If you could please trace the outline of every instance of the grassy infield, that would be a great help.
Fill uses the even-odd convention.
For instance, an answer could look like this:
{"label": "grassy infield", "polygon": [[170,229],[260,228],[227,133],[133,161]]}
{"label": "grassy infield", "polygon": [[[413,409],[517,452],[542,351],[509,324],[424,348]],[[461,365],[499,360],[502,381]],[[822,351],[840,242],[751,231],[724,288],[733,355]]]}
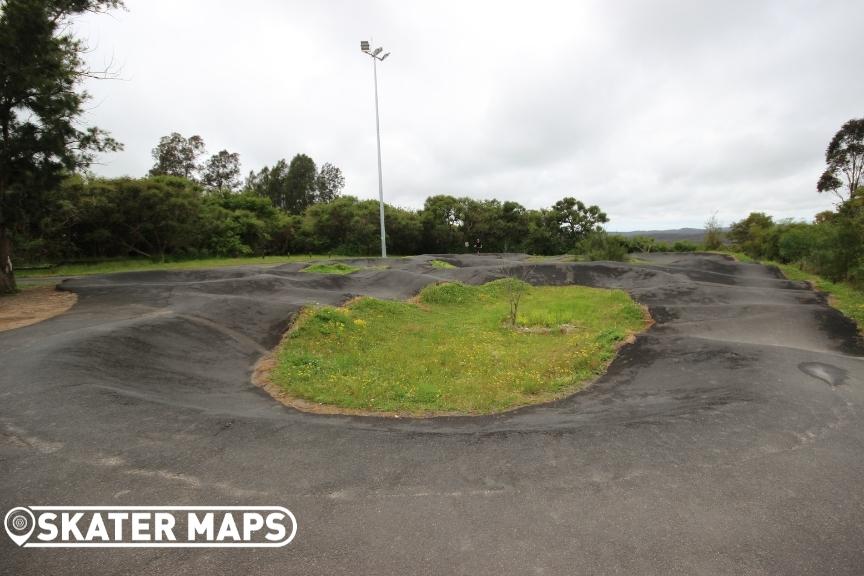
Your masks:
{"label": "grassy infield", "polygon": [[384,301],[366,297],[356,299],[343,308],[323,307],[305,309],[277,352],[277,364],[270,378],[293,396],[314,402],[364,410],[405,412],[416,414],[432,412],[488,413],[520,405],[549,400],[578,389],[582,384],[604,371],[614,355],[619,342],[646,326],[643,311],[626,293],[575,286],[530,288],[522,299],[516,329],[505,324],[510,304],[503,280],[477,286],[449,283],[427,286],[413,302]]}

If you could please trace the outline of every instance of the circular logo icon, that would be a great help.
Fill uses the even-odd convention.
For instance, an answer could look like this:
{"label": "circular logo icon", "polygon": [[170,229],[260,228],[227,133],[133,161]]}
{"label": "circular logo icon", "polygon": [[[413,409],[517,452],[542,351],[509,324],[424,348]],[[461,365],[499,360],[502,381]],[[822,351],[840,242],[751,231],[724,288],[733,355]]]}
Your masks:
{"label": "circular logo icon", "polygon": [[35,527],[35,518],[32,512],[28,509],[24,507],[17,507],[8,511],[4,519],[4,525],[8,535],[17,545],[21,546],[25,543],[32,533]]}

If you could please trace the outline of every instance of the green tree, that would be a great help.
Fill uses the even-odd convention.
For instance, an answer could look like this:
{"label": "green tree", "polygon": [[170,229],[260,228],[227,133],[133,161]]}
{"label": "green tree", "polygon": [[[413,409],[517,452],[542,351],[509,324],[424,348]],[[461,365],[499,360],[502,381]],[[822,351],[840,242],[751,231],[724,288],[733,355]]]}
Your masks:
{"label": "green tree", "polygon": [[637,236],[629,239],[629,243],[633,250],[637,250],[642,253],[649,253],[658,251],[658,244],[655,238],[644,236]]}
{"label": "green tree", "polygon": [[266,252],[274,254],[289,254],[293,252],[300,252],[308,250],[308,244],[301,234],[303,218],[299,216],[287,214],[278,210],[276,216],[269,224],[270,228],[269,233],[270,238],[266,247]]}
{"label": "green tree", "polygon": [[235,257],[248,255],[252,253],[251,247],[243,241],[243,232],[257,228],[255,220],[251,218],[249,214],[239,214],[225,208],[216,203],[205,202],[202,207],[201,216],[201,223],[198,229],[200,235],[195,245],[204,253],[209,254]]}
{"label": "green tree", "polygon": [[217,242],[213,242],[205,232],[202,239],[202,247],[207,251],[214,254],[225,255],[262,254],[266,251],[272,236],[280,225],[279,212],[266,197],[262,197],[249,192],[237,194],[223,189],[209,194],[204,201],[206,211],[203,217],[203,223],[212,225],[220,238]]}
{"label": "green tree", "polygon": [[723,236],[722,227],[715,212],[705,223],[705,232],[704,241],[705,249],[710,250],[719,250],[723,245]]}
{"label": "green tree", "polygon": [[316,179],[318,175],[316,165],[310,157],[304,154],[297,154],[290,162],[286,176],[285,203],[284,210],[294,214],[301,214],[317,200]]}
{"label": "green tree", "polygon": [[[827,166],[816,185],[819,192],[829,191],[834,193],[843,201],[852,199],[864,176],[864,118],[848,120],[834,136],[827,147],[825,157]],[[838,191],[845,185],[838,175],[844,176],[848,197]]]}
{"label": "green tree", "polygon": [[[423,228],[420,214],[415,211],[391,206],[385,204],[385,211],[388,254],[412,255],[422,253]],[[377,244],[370,254],[376,253],[380,246],[380,240],[377,236],[378,228],[375,228]]]}
{"label": "green tree", "polygon": [[329,203],[312,205],[305,213],[303,226],[305,234],[313,243],[313,249],[328,252],[337,252],[346,254],[363,255],[373,254],[379,245],[378,202],[371,200],[362,201],[352,196],[342,196]]}
{"label": "green tree", "polygon": [[833,281],[842,281],[852,279],[852,275],[861,265],[864,258],[864,222],[856,218],[841,217],[831,222],[815,225],[814,230],[814,237],[812,246],[808,251],[806,264],[812,271]]}
{"label": "green tree", "polygon": [[113,237],[128,253],[164,261],[167,255],[181,253],[195,247],[201,209],[201,192],[199,186],[185,178],[162,176],[142,179],[123,178],[98,182],[97,186],[102,186],[102,204],[110,207],[110,213],[105,215],[106,221],[114,231]]}
{"label": "green tree", "polygon": [[626,261],[628,252],[628,245],[626,239],[620,236],[609,235],[603,230],[596,230],[587,234],[579,243],[577,247],[577,253],[583,255],[590,261]]}
{"label": "green tree", "polygon": [[527,232],[521,248],[530,253],[547,255],[564,253],[568,250],[564,243],[557,217],[550,210],[543,209],[539,210],[530,210],[527,214]]}
{"label": "green tree", "polygon": [[256,173],[250,171],[245,188],[259,195],[269,197],[274,206],[291,214],[302,215],[309,206],[323,202],[330,202],[337,198],[343,189],[345,181],[340,169],[328,163],[324,164],[319,173],[313,160],[305,154],[298,154],[288,163],[282,158],[272,168],[266,166]]}
{"label": "green tree", "polygon": [[437,195],[426,198],[422,212],[422,217],[424,244],[424,251],[431,253],[450,253],[463,251],[465,241],[463,236],[464,216],[462,212],[464,205],[457,198],[447,195]]}
{"label": "green tree", "polygon": [[595,205],[587,206],[582,202],[571,197],[566,197],[554,204],[551,210],[559,231],[563,237],[568,250],[574,248],[578,242],[592,232],[602,230],[602,224],[608,222],[608,216]]}
{"label": "green tree", "polygon": [[345,184],[344,176],[339,168],[330,163],[324,163],[315,178],[315,184],[316,202],[331,202],[339,196],[344,188]]}
{"label": "green tree", "polygon": [[517,231],[520,215],[524,213],[524,208],[513,202],[508,202],[506,214],[504,205],[496,199],[486,200],[476,200],[463,197],[460,201],[464,222],[464,237],[473,245],[479,239],[484,252],[500,252],[505,250],[516,243]]}
{"label": "green tree", "polygon": [[287,197],[287,182],[288,164],[284,159],[280,159],[272,168],[267,166],[263,167],[258,173],[250,172],[246,181],[245,189],[260,196],[269,198],[272,204],[276,207],[282,210],[286,210],[288,202]]}
{"label": "green tree", "polygon": [[226,150],[222,150],[208,158],[203,168],[201,181],[204,186],[210,190],[224,190],[235,191],[240,185],[240,158],[238,153],[230,153]]}
{"label": "green tree", "polygon": [[497,249],[504,252],[512,252],[519,249],[528,233],[528,211],[519,203],[512,201],[506,201],[501,205],[500,220],[499,225],[503,236],[502,245]]}
{"label": "green tree", "polygon": [[200,169],[198,162],[199,157],[205,153],[205,147],[203,139],[199,135],[194,135],[187,139],[179,133],[175,132],[161,138],[159,144],[151,151],[155,163],[148,173],[152,176],[174,176],[192,179]]}
{"label": "green tree", "polygon": [[102,258],[128,255],[128,250],[124,247],[123,236],[124,232],[119,215],[113,180],[87,179],[77,175],[67,179],[61,189],[62,193],[74,203],[75,208],[66,222],[67,228],[62,235],[68,239],[71,252],[77,255]]}
{"label": "green tree", "polygon": [[769,233],[774,226],[773,218],[765,213],[755,212],[748,215],[747,219],[731,224],[728,236],[737,247],[744,252],[754,258],[764,258],[766,253],[767,239]]}
{"label": "green tree", "polygon": [[122,5],[121,0],[1,0],[0,5],[0,293],[14,292],[16,288],[13,266],[12,231],[24,229],[37,219],[65,174],[90,164],[96,152],[118,150],[121,146],[98,128],[79,129],[79,120],[89,96],[79,85],[86,76],[106,76],[88,69],[82,58],[87,46],[72,35],[71,18],[83,12],[103,12]]}
{"label": "green tree", "polygon": [[780,260],[785,263],[795,263],[802,269],[815,248],[818,240],[816,236],[816,225],[805,224],[801,223],[789,227],[779,234],[778,243],[778,252]]}
{"label": "green tree", "polygon": [[138,179],[96,179],[73,176],[64,182],[58,194],[64,199],[55,206],[71,202],[73,207],[57,211],[64,221],[50,226],[43,225],[44,231],[58,236],[48,239],[51,244],[65,246],[61,254],[105,258],[110,257],[144,256],[152,258],[163,258],[167,255],[196,250],[201,227],[201,191],[195,183],[179,177],[153,177]]}
{"label": "green tree", "polygon": [[71,227],[78,220],[82,207],[82,201],[80,193],[84,180],[83,176],[76,174],[62,180],[54,192],[45,196],[38,217],[31,220],[26,228],[19,227],[14,231],[13,242],[15,249],[16,260],[31,263],[45,263],[67,258],[73,258],[79,254],[79,248],[71,234]]}

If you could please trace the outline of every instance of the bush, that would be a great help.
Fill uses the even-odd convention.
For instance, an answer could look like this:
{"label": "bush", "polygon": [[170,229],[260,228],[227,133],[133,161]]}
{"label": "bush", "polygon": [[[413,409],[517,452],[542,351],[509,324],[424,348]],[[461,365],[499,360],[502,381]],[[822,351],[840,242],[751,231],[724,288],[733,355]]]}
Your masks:
{"label": "bush", "polygon": [[700,246],[690,241],[683,240],[681,241],[676,241],[671,247],[671,251],[678,252],[694,252],[699,250]]}
{"label": "bush", "polygon": [[864,262],[859,262],[849,271],[848,276],[849,282],[856,288],[860,290],[864,290]]}
{"label": "bush", "polygon": [[722,227],[717,218],[715,213],[705,222],[705,234],[703,242],[706,250],[719,250],[723,244],[723,238]]}
{"label": "bush", "polygon": [[446,283],[438,284],[428,286],[421,291],[419,297],[421,303],[428,304],[460,304],[476,300],[479,294],[479,288],[474,286],[470,286],[457,282],[450,282]]}
{"label": "bush", "polygon": [[764,258],[767,252],[766,247],[766,242],[768,234],[775,226],[772,217],[760,212],[753,212],[746,219],[732,224],[729,233],[729,237],[738,249],[753,258]]}
{"label": "bush", "polygon": [[747,219],[733,224],[730,234],[736,245],[737,249],[756,259],[772,260],[785,264],[796,264],[800,269],[816,274],[834,282],[847,281],[860,284],[864,278],[864,205],[861,197],[856,196],[841,205],[836,212],[820,213],[815,224],[798,223],[787,221],[775,224],[769,215],[754,212]]}
{"label": "bush", "polygon": [[784,263],[797,263],[799,267],[804,265],[805,261],[810,257],[817,242],[815,227],[811,225],[801,224],[788,228],[780,233],[777,244],[778,259]]}
{"label": "bush", "polygon": [[610,236],[604,231],[594,231],[582,240],[577,247],[577,255],[580,254],[584,256],[590,261],[625,261],[627,258],[628,248],[628,244],[626,240],[618,236]]}

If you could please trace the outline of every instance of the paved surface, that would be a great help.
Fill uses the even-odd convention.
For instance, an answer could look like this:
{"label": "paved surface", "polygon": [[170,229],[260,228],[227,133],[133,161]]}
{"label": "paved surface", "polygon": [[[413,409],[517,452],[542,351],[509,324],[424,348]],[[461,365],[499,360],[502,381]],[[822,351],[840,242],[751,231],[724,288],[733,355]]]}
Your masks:
{"label": "paved surface", "polygon": [[[648,265],[537,263],[510,255],[454,258],[458,270],[437,270],[426,264],[427,257],[393,260],[393,269],[332,278],[298,273],[298,265],[202,271],[130,273],[65,281],[64,288],[79,293],[79,302],[69,313],[33,326],[0,334],[0,512],[17,505],[285,505],[297,515],[300,532],[286,548],[247,550],[20,550],[0,534],[0,574],[585,574],[864,574],[864,353],[853,326],[804,285],[782,279],[776,271],[711,255],[654,255]],[[507,267],[527,269],[531,282],[622,287],[650,308],[658,324],[621,353],[606,376],[585,392],[556,403],[492,417],[407,420],[306,415],[281,406],[249,383],[250,367],[278,338],[299,306],[307,302],[338,303],[357,293],[402,299],[438,278],[480,282],[496,277]]]}

